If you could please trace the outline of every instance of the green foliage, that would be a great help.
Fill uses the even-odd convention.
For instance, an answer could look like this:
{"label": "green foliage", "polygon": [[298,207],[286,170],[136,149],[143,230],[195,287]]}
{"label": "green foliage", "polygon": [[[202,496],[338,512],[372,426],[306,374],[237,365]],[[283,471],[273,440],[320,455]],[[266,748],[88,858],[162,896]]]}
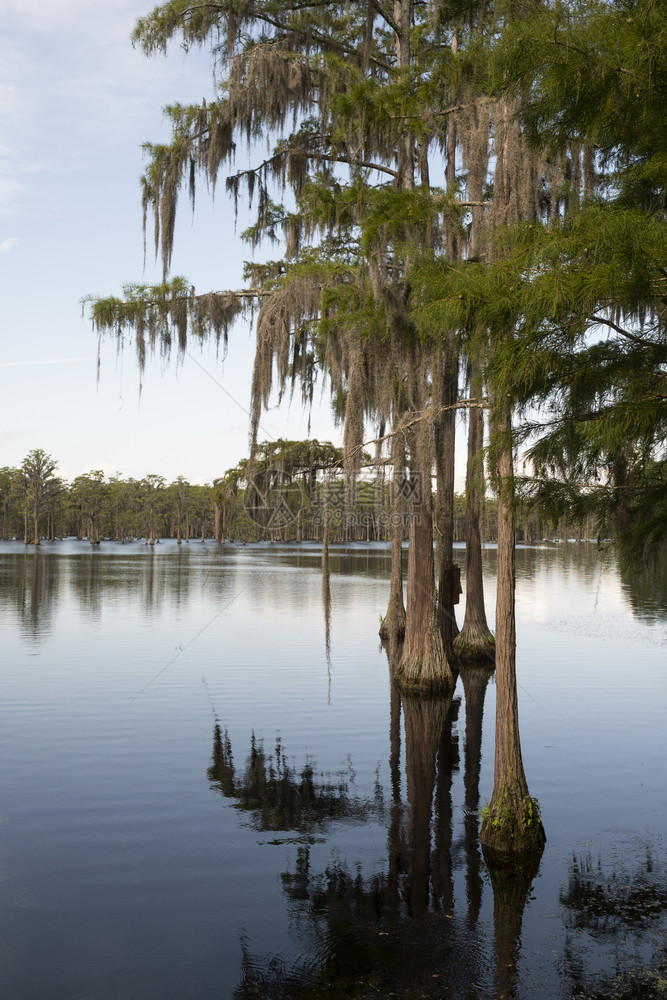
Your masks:
{"label": "green foliage", "polygon": [[[153,217],[155,250],[162,258],[166,279],[160,286],[127,285],[121,298],[88,299],[95,329],[122,342],[133,334],[140,370],[152,352],[186,351],[188,337],[226,339],[235,319],[258,312],[258,347],[253,389],[253,427],[274,388],[292,391],[298,379],[306,406],[324,372],[353,451],[369,418],[390,422],[409,405],[416,340],[438,352],[444,335],[455,336],[459,350],[479,360],[495,399],[510,400],[523,421],[514,439],[530,448],[531,473],[520,482],[526,501],[540,506],[545,517],[594,520],[598,530],[619,535],[628,559],[643,557],[667,535],[665,499],[667,228],[665,224],[667,61],[665,41],[667,0],[557,0],[545,6],[448,0],[435,6],[340,3],[308,5],[264,0],[248,5],[226,0],[203,6],[179,0],[158,6],[138,22],[132,40],[150,55],[164,51],[171,42],[209,47],[221,81],[207,103],[168,106],[169,142],[147,145],[142,208]],[[257,215],[243,236],[254,251],[265,240],[284,243],[283,259],[247,265],[248,290],[197,295],[183,278],[167,280],[178,198],[202,177],[214,187],[223,168],[233,202],[246,191]],[[269,149],[265,161],[234,173],[238,141]],[[434,362],[426,361],[424,399],[433,389]]]}
{"label": "green foliage", "polygon": [[514,835],[512,831],[516,830],[519,823],[525,830],[537,827],[541,822],[540,807],[537,799],[529,795],[524,796],[521,802],[521,812],[519,816],[507,788],[506,779],[503,779],[500,793],[492,807],[487,801],[479,812],[481,822],[496,831],[502,831],[510,836]]}
{"label": "green foliage", "polygon": [[500,44],[493,46],[501,88],[519,93],[530,92],[530,100],[523,105],[522,120],[533,143],[557,149],[574,140],[595,143],[600,166],[610,171],[610,188],[623,204],[645,208],[665,207],[665,180],[667,173],[667,137],[664,127],[664,111],[667,101],[667,5],[664,0],[619,0],[612,4],[589,0],[566,3],[559,1],[547,7],[522,11],[521,17],[504,15]]}

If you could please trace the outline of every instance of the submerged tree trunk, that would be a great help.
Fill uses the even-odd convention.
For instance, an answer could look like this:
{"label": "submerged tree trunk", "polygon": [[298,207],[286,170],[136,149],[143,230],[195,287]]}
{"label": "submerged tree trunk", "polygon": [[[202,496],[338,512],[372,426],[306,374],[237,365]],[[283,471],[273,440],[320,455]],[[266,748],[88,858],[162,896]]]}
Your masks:
{"label": "submerged tree trunk", "polygon": [[520,743],[516,672],[514,477],[512,448],[511,407],[509,397],[493,400],[495,448],[497,457],[498,499],[498,551],[496,627],[496,707],[494,785],[491,803],[484,809],[480,838],[486,848],[501,854],[518,854],[542,850],[546,839],[540,818],[537,801],[530,796],[523,767]]}
{"label": "submerged tree trunk", "polygon": [[[480,406],[472,406],[469,412],[468,447],[466,478],[466,544],[465,565],[466,587],[466,605],[464,621],[461,631],[454,641],[454,653],[461,662],[482,658],[492,666],[495,655],[495,640],[488,626],[485,611],[482,566],[482,553],[480,525],[485,485],[483,451],[483,412]],[[471,381],[471,397],[481,396],[481,380],[474,366]]]}

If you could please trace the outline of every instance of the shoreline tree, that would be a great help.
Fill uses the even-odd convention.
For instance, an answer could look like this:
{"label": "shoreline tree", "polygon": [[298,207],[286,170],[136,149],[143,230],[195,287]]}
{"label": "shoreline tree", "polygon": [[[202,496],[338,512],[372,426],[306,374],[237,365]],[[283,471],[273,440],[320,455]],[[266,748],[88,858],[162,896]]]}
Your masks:
{"label": "shoreline tree", "polygon": [[33,544],[36,546],[40,545],[40,533],[39,522],[40,518],[46,511],[49,501],[55,497],[61,488],[61,481],[54,476],[58,463],[49,455],[41,449],[31,450],[23,461],[19,470],[20,487],[23,498],[25,515],[24,522],[24,542],[28,545],[28,525],[30,516],[32,524]]}

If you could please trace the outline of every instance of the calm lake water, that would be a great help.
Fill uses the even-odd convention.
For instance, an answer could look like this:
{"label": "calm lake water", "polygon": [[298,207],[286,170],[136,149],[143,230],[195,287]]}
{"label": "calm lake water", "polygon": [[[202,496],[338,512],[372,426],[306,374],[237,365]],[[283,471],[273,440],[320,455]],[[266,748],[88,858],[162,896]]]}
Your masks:
{"label": "calm lake water", "polygon": [[[518,549],[518,679],[523,753],[530,791],[539,798],[548,842],[537,873],[492,883],[479,850],[477,810],[492,793],[495,678],[483,669],[459,677],[453,700],[401,700],[390,684],[387,658],[376,635],[388,598],[389,551],[382,547],[333,548],[331,555],[331,616],[325,625],[319,550],[305,546],[125,545],[67,541],[42,545],[38,553],[12,542],[0,547],[2,653],[0,721],[0,995],[11,1000],[200,1000],[204,998],[449,997],[455,998],[621,996],[622,983],[642,980],[650,996],[667,996],[667,784],[665,777],[667,618],[665,575],[621,580],[611,553],[588,544]],[[485,552],[489,621],[493,620],[495,551]]]}

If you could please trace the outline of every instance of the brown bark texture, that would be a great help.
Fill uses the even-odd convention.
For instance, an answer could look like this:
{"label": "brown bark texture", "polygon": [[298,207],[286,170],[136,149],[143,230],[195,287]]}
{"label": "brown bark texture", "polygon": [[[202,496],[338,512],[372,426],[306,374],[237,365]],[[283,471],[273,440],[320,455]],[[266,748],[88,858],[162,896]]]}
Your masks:
{"label": "brown bark texture", "polygon": [[[495,655],[495,641],[487,623],[484,601],[481,536],[480,526],[484,492],[483,423],[483,410],[478,407],[472,407],[469,412],[468,443],[466,478],[466,550],[465,557],[466,605],[463,625],[460,633],[454,640],[454,651],[458,660],[462,662],[479,658],[493,666]],[[472,378],[471,383],[471,395],[481,394],[480,378]]]}
{"label": "brown bark texture", "polygon": [[500,853],[518,854],[542,850],[545,838],[537,803],[529,794],[522,759],[519,728],[516,668],[514,483],[511,426],[511,407],[509,399],[494,400],[498,485],[498,553],[496,623],[496,708],[494,785],[491,803],[483,810],[480,840],[484,846]]}
{"label": "brown bark texture", "polygon": [[454,678],[443,648],[442,637],[436,621],[432,518],[431,507],[431,463],[430,428],[425,420],[419,420],[413,426],[411,433],[411,451],[413,458],[413,489],[410,514],[406,621],[405,639],[402,657],[396,672],[396,679],[402,688],[426,692],[453,686]]}
{"label": "brown bark texture", "polygon": [[402,435],[394,434],[392,441],[393,475],[392,496],[391,553],[391,576],[389,601],[387,611],[382,621],[379,633],[383,640],[394,640],[402,639],[405,633],[406,617],[403,594],[402,548],[403,536],[403,524],[402,520],[403,508],[398,485],[404,475],[405,463],[405,449]]}
{"label": "brown bark texture", "polygon": [[435,350],[432,366],[433,400],[435,409],[434,426],[434,439],[437,494],[436,521],[436,553],[438,580],[437,620],[442,637],[445,654],[449,660],[453,660],[453,643],[458,633],[458,629],[451,592],[450,579],[453,566],[454,520],[454,471],[456,405],[458,393],[458,358],[452,335],[447,334],[443,350]]}

